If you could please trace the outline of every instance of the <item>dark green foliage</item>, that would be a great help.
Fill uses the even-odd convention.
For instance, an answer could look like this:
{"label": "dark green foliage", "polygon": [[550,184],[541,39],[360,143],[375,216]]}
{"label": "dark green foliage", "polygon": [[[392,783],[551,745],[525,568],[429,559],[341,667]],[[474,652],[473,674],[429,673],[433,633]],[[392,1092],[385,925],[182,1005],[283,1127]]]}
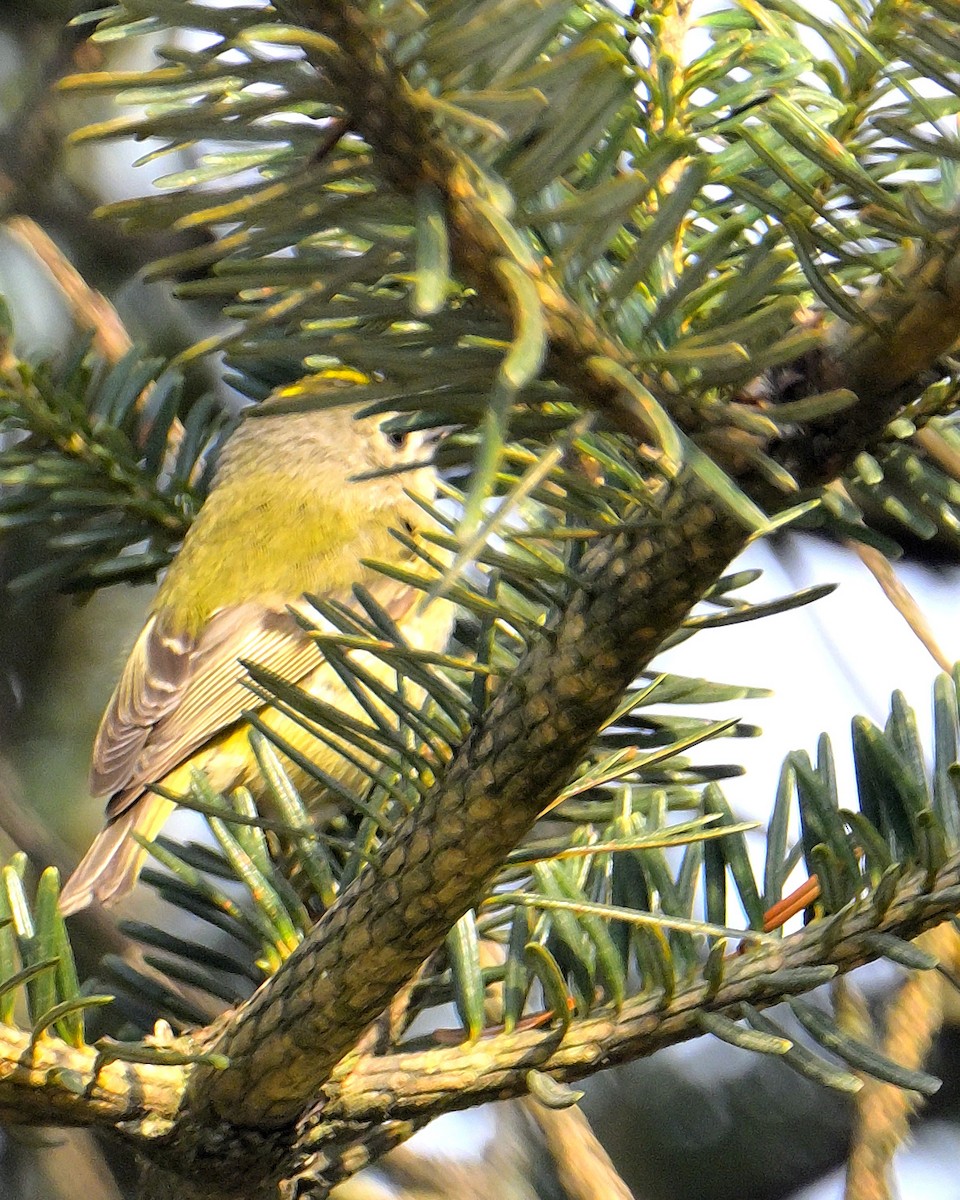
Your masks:
{"label": "dark green foliage", "polygon": [[25,363],[9,364],[0,376],[0,488],[0,528],[37,530],[50,552],[40,567],[14,581],[14,586],[89,590],[122,580],[134,582],[153,578],[166,563],[185,532],[207,485],[208,454],[222,420],[203,399],[186,408],[180,376],[157,359],[143,360],[132,351],[111,368],[81,345],[64,362],[33,367]]}

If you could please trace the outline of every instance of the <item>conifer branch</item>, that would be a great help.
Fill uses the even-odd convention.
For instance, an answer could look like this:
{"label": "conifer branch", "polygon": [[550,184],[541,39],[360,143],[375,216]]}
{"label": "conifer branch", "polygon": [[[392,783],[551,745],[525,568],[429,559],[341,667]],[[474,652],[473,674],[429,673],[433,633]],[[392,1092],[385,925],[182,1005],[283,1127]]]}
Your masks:
{"label": "conifer branch", "polygon": [[695,482],[668,502],[657,525],[637,524],[603,541],[584,564],[583,583],[551,632],[539,640],[425,801],[384,845],[378,870],[365,870],[274,977],[240,1011],[216,1046],[233,1064],[224,1074],[200,1076],[193,1101],[238,1124],[268,1127],[293,1121],[336,1063],[467,909],[479,902],[493,873],[568,779],[584,751],[629,684],[743,543],[743,529],[731,518],[717,512]]}
{"label": "conifer branch", "polygon": [[281,17],[330,39],[337,47],[335,53],[321,52],[313,61],[331,79],[350,124],[375,151],[377,164],[385,179],[402,194],[413,198],[420,188],[435,187],[443,198],[453,260],[465,280],[477,287],[486,304],[504,316],[514,316],[513,295],[497,265],[506,260],[519,268],[533,285],[550,342],[547,372],[569,387],[580,403],[606,413],[613,423],[643,442],[649,439],[649,425],[638,416],[637,406],[597,363],[609,361],[629,370],[632,364],[630,353],[579,305],[574,303],[551,276],[549,268],[529,251],[517,253],[525,238],[501,211],[491,220],[492,202],[482,194],[482,173],[437,123],[379,46],[375,29],[359,6],[340,0],[329,4],[316,0],[279,0],[276,6]]}
{"label": "conifer branch", "polygon": [[[699,409],[660,376],[638,372],[635,357],[559,287],[542,258],[516,252],[524,237],[502,213],[495,224],[483,215],[491,206],[480,193],[480,171],[440,127],[381,48],[374,28],[359,6],[344,0],[277,0],[279,15],[331,40],[313,61],[331,79],[348,121],[372,147],[384,179],[410,198],[422,187],[435,187],[443,198],[454,263],[490,306],[505,316],[515,315],[513,297],[496,265],[509,260],[529,277],[541,306],[548,339],[547,373],[568,386],[578,402],[607,414],[613,423],[642,442],[649,440],[650,425],[640,417],[637,403],[616,381],[609,364],[631,371],[686,431],[695,436],[703,431]],[[789,364],[801,375],[798,392],[845,388],[859,396],[859,402],[810,438],[808,426],[798,429],[774,455],[804,478],[802,487],[829,481],[865,446],[874,444],[901,405],[916,395],[916,379],[956,342],[960,331],[960,232],[955,226],[932,228],[926,245],[911,248],[901,269],[902,278],[863,300],[867,321],[849,328],[836,321],[832,330],[824,329],[821,347]],[[735,460],[721,464],[739,476],[742,472]]]}
{"label": "conifer branch", "polygon": [[[703,1034],[703,1012],[739,1017],[742,1004],[761,1009],[817,987],[834,973],[846,973],[882,955],[881,933],[908,940],[950,918],[960,904],[960,856],[954,856],[931,881],[919,870],[904,877],[881,914],[872,894],[784,939],[777,947],[748,947],[745,954],[726,957],[720,976],[694,978],[669,997],[651,991],[568,1026],[532,1028],[486,1036],[473,1043],[388,1054],[366,1053],[344,1057],[313,1099],[312,1109],[290,1142],[289,1133],[248,1130],[230,1168],[216,1166],[225,1195],[231,1190],[230,1169],[252,1185],[257,1168],[270,1162],[263,1152],[288,1147],[269,1167],[277,1179],[293,1180],[307,1172],[316,1187],[331,1187],[438,1115],[496,1099],[528,1095],[531,1069],[564,1083],[576,1082],[602,1067],[646,1057],[663,1048]],[[4,1026],[0,1040],[0,1109],[5,1119],[30,1124],[50,1121],[121,1128],[130,1140],[165,1169],[202,1172],[204,1158],[222,1141],[227,1126],[201,1124],[191,1101],[191,1076],[205,1069],[188,1064],[109,1062],[99,1066],[95,1047],[75,1049],[55,1039],[32,1040],[29,1035]],[[213,1028],[157,1048],[186,1059],[217,1031]]]}
{"label": "conifer branch", "polygon": [[904,878],[885,913],[879,915],[870,896],[827,920],[815,922],[769,950],[748,949],[745,955],[725,958],[722,978],[708,983],[701,976],[669,997],[651,993],[628,1000],[620,1011],[598,1014],[564,1027],[530,1029],[484,1037],[472,1044],[343,1060],[322,1088],[321,1098],[303,1124],[280,1177],[294,1180],[302,1171],[328,1188],[357,1169],[357,1157],[376,1156],[365,1129],[376,1139],[391,1133],[399,1141],[438,1114],[528,1093],[531,1069],[564,1083],[573,1083],[615,1063],[631,1061],[704,1033],[701,1013],[721,1013],[736,1020],[744,1003],[763,1009],[822,984],[833,971],[844,974],[877,958],[879,932],[907,941],[951,918],[960,900],[960,855],[944,866],[932,886],[920,871]]}
{"label": "conifer branch", "polygon": [[[536,644],[426,801],[384,846],[380,870],[366,872],[339,900],[281,970],[241,1010],[216,1047],[231,1058],[231,1070],[201,1079],[196,1099],[237,1124],[268,1127],[293,1121],[335,1064],[462,914],[477,901],[504,854],[524,835],[569,776],[584,749],[630,682],[745,543],[748,533],[688,471],[678,481],[657,522],[634,526],[602,541],[585,560],[582,583],[551,632]],[[854,355],[850,359],[861,380],[862,411],[853,422],[840,420],[833,439],[823,433],[806,461],[796,463],[801,480],[842,469],[867,440],[878,437],[905,395],[906,383],[898,371],[888,377]],[[870,331],[859,340],[880,351],[880,337]],[[897,308],[898,321],[910,326],[910,315]]]}

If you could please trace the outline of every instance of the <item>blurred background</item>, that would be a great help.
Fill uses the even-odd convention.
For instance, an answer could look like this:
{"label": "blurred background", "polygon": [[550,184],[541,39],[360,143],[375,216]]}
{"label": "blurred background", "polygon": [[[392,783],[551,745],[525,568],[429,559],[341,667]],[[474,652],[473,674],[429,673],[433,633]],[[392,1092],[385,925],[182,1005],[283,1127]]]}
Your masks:
{"label": "blurred background", "polygon": [[[148,61],[149,42],[140,38],[135,61],[106,42],[94,47],[66,23],[84,7],[64,0],[6,0],[0,7],[0,290],[13,316],[16,353],[33,360],[55,357],[76,340],[75,307],[64,276],[50,273],[59,256],[113,303],[130,338],[149,352],[169,356],[219,328],[216,309],[176,299],[169,285],[142,281],[143,265],[204,235],[176,233],[136,239],[92,215],[99,204],[149,190],[151,177],[186,166],[166,156],[159,164],[132,165],[151,148],[121,142],[65,147],[70,129],[114,114],[107,101],[78,103],[51,88],[69,69],[132,69]],[[738,715],[764,729],[752,742],[720,743],[719,757],[737,756],[749,772],[726,789],[742,816],[763,820],[773,799],[779,764],[791,748],[814,749],[821,730],[835,737],[842,786],[852,780],[847,744],[850,717],[860,712],[883,725],[892,688],[901,688],[924,719],[937,666],[858,559],[842,547],[813,538],[788,535],[750,550],[744,564],[763,568],[751,598],[775,597],[815,583],[839,582],[838,591],[815,605],[766,620],[704,633],[655,664],[685,674],[773,689],[771,699],[740,703],[721,715]],[[702,1039],[592,1080],[582,1106],[635,1195],[649,1200],[824,1199],[841,1195],[851,1116],[847,1102],[771,1061]],[[7,582],[44,563],[39,540],[7,532],[0,544],[0,846],[4,859],[19,844],[40,864],[73,865],[100,824],[100,806],[87,796],[86,775],[92,735],[126,653],[143,620],[151,588],[114,587],[81,601],[36,588],[8,588]],[[517,1105],[499,1112],[443,1119],[415,1142],[427,1153],[456,1159],[438,1174],[406,1168],[369,1179],[355,1195],[496,1195],[499,1199],[567,1196],[543,1137]],[[6,1135],[0,1143],[0,1198],[111,1200],[130,1194],[130,1167],[114,1147],[102,1152],[88,1135],[56,1131],[45,1138]],[[944,1079],[944,1087],[919,1115],[912,1144],[897,1159],[900,1195],[935,1200],[960,1197],[960,1034],[955,1011],[938,1038],[929,1068]],[[958,565],[943,546],[912,544],[898,574],[925,613],[947,661],[960,655],[956,624]],[[216,361],[191,366],[187,388],[233,406],[238,399],[219,379]],[[881,1006],[896,976],[890,967],[862,972],[858,981],[872,1003]],[[117,949],[104,922],[94,922],[85,932],[90,972],[101,949]],[[155,902],[149,889],[140,888],[129,911],[149,913]]]}

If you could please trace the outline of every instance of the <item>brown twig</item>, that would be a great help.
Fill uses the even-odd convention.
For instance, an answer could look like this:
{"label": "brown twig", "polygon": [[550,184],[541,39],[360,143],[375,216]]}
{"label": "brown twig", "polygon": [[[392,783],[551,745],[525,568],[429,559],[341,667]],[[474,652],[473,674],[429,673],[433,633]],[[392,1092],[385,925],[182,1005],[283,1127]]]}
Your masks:
{"label": "brown twig", "polygon": [[[921,1103],[920,1095],[866,1076],[863,1088],[857,1096],[854,1132],[846,1179],[846,1200],[892,1200],[897,1194],[892,1175],[893,1157],[907,1136],[910,1119]],[[912,1069],[922,1068],[943,1019],[943,995],[946,980],[935,970],[924,970],[911,973],[888,1009],[886,1015],[882,1051],[889,1059]],[[921,935],[918,945],[955,970],[960,966],[960,935],[951,923],[946,923]]]}
{"label": "brown twig", "polygon": [[524,1101],[525,1110],[542,1132],[545,1144],[553,1160],[559,1181],[568,1200],[633,1200],[632,1195],[593,1131],[586,1117],[578,1106],[560,1109],[550,1109],[531,1097]]}
{"label": "brown twig", "polygon": [[853,550],[870,572],[888,599],[915,635],[941,669],[949,674],[952,670],[954,661],[941,648],[925,615],[914,597],[898,577],[892,564],[879,550],[862,542],[847,540],[846,545]]}
{"label": "brown twig", "polygon": [[[133,343],[118,313],[110,301],[88,283],[43,229],[30,217],[14,216],[4,223],[5,230],[38,261],[60,292],[78,328],[93,334],[93,346],[109,364],[116,365],[133,347]],[[175,418],[170,427],[167,452],[171,462],[176,454],[183,431],[181,419]],[[147,385],[137,399],[137,410],[141,412],[152,390],[152,385]]]}
{"label": "brown twig", "polygon": [[3,223],[5,231],[42,265],[62,295],[78,327],[94,334],[94,347],[109,363],[117,363],[132,349],[132,342],[115,308],[104,296],[89,285],[48,235],[33,219],[23,216],[13,216]]}

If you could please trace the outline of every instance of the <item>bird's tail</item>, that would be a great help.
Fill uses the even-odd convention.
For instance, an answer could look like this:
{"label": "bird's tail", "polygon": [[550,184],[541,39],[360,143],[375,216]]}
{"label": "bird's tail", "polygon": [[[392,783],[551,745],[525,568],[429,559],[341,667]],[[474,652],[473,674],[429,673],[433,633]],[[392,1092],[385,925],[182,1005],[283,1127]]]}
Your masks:
{"label": "bird's tail", "polygon": [[130,835],[134,831],[149,839],[155,837],[175,807],[174,802],[152,793],[139,798],[126,810],[104,827],[64,886],[60,898],[59,909],[64,917],[85,908],[95,897],[103,903],[111,903],[131,891],[138,877],[147,853]]}

